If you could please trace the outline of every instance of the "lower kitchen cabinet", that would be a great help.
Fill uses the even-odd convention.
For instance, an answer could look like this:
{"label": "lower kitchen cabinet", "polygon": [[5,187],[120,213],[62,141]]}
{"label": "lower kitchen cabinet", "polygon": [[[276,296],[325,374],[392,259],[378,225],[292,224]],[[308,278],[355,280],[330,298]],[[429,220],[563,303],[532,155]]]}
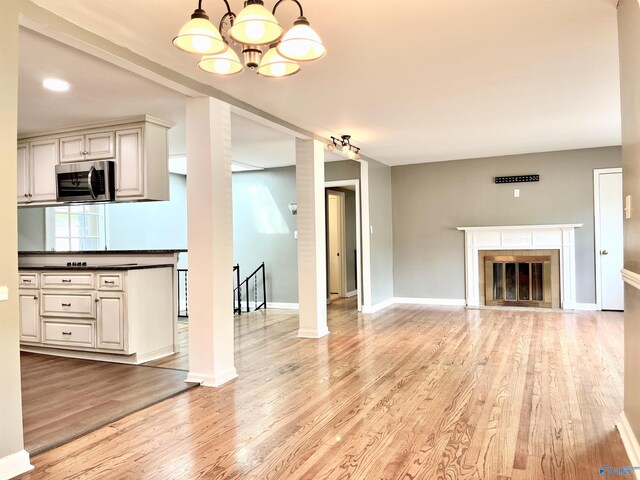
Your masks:
{"label": "lower kitchen cabinet", "polygon": [[99,292],[97,299],[97,322],[98,328],[97,337],[97,347],[104,349],[124,350],[124,305],[125,301],[123,293],[107,292]]}
{"label": "lower kitchen cabinet", "polygon": [[41,342],[40,325],[40,312],[38,290],[19,290],[19,297],[20,325],[20,342]]}
{"label": "lower kitchen cabinet", "polygon": [[22,350],[40,353],[50,353],[60,356],[138,364],[174,353],[174,339],[177,319],[174,314],[173,301],[173,267],[143,268],[122,271],[84,271],[80,274],[67,271],[20,271],[21,286],[20,295],[20,337]]}

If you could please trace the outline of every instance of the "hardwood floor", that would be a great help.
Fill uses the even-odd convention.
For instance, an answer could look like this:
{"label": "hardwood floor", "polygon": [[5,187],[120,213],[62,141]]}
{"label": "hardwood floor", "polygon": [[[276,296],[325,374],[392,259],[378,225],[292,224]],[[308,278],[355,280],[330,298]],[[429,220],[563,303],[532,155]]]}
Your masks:
{"label": "hardwood floor", "polygon": [[138,366],[64,358],[22,352],[21,359],[24,436],[26,450],[33,454],[52,448],[138,410],[193,387],[195,384],[185,384],[186,372]]}
{"label": "hardwood floor", "polygon": [[218,389],[196,388],[136,413],[63,446],[33,458],[36,469],[26,479],[90,478],[95,479],[392,479],[598,479],[600,465],[620,467],[630,464],[614,425],[622,408],[623,326],[622,313],[576,313],[479,310],[398,305],[373,315],[360,315],[343,307],[330,309],[330,335],[320,340],[297,339],[297,314],[283,311],[254,312],[236,322],[236,364],[240,377]]}

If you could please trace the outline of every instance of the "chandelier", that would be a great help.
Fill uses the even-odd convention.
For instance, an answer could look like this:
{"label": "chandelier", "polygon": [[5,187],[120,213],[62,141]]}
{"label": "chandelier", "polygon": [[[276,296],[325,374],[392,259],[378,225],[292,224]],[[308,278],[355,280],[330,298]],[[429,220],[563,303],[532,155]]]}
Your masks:
{"label": "chandelier", "polygon": [[[237,15],[233,13],[228,1],[223,0],[228,11],[221,18],[218,28],[210,22],[209,17],[202,7],[202,0],[198,0],[198,7],[191,16],[191,20],[184,25],[177,36],[173,40],[173,45],[185,52],[202,55],[197,67],[206,72],[222,75],[232,75],[242,72],[245,66],[262,76],[275,78],[288,76],[298,73],[301,68],[298,62],[306,62],[320,59],[326,54],[326,50],[318,34],[311,27],[304,15],[302,6],[298,0],[277,0],[271,13],[265,8],[263,0],[245,0],[243,9]],[[286,33],[275,17],[276,11],[280,5],[287,1],[293,1],[299,8],[299,16],[290,29]],[[233,44],[239,46],[244,59],[244,66],[235,50],[229,45],[229,41],[223,34],[224,27]]]}
{"label": "chandelier", "polygon": [[351,135],[342,135],[340,139],[332,136],[331,138],[331,142],[327,144],[327,149],[331,152],[335,151],[336,148],[340,148],[343,154],[344,154],[350,159],[354,160],[358,160],[361,158],[360,153],[361,148],[351,144]]}

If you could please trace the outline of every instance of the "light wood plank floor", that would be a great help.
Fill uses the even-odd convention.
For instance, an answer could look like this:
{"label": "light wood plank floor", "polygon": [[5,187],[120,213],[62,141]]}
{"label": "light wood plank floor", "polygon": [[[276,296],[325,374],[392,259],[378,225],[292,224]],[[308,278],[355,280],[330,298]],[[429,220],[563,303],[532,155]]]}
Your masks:
{"label": "light wood plank floor", "polygon": [[23,352],[21,356],[22,391],[25,446],[26,450],[33,454],[52,448],[132,413],[194,386],[185,382],[186,372],[182,371],[57,357]]}
{"label": "light wood plank floor", "polygon": [[614,424],[622,408],[623,326],[621,313],[575,313],[478,310],[401,305],[373,315],[360,315],[343,308],[331,308],[329,336],[319,340],[297,339],[297,314],[281,311],[258,312],[243,316],[236,324],[236,364],[240,377],[218,389],[197,388],[136,413],[84,437],[34,458],[36,470],[24,478],[151,479],[426,479],[598,479],[600,465],[623,466],[630,464]]}

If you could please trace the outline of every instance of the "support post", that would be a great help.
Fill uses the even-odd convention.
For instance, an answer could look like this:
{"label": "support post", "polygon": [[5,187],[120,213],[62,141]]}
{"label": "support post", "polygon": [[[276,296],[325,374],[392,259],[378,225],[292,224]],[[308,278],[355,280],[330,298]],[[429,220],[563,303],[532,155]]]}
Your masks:
{"label": "support post", "polygon": [[299,327],[298,336],[304,338],[319,338],[328,335],[326,297],[326,263],[324,161],[324,144],[314,140],[296,139],[296,183],[298,212],[297,216],[298,240],[298,277],[299,299]]}
{"label": "support post", "polygon": [[209,97],[198,97],[187,99],[187,189],[189,276],[189,373],[186,381],[214,387],[225,383],[237,376],[234,364],[234,322],[232,292],[233,292],[232,259],[233,230],[232,223],[231,138],[230,106],[226,103]]}
{"label": "support post", "polygon": [[19,337],[17,211],[17,156],[16,152],[18,97],[18,40],[19,2],[15,0],[3,1],[0,20],[0,126],[0,218],[0,300],[0,478],[6,479],[15,477],[32,469],[28,452],[24,451],[19,342]]}

